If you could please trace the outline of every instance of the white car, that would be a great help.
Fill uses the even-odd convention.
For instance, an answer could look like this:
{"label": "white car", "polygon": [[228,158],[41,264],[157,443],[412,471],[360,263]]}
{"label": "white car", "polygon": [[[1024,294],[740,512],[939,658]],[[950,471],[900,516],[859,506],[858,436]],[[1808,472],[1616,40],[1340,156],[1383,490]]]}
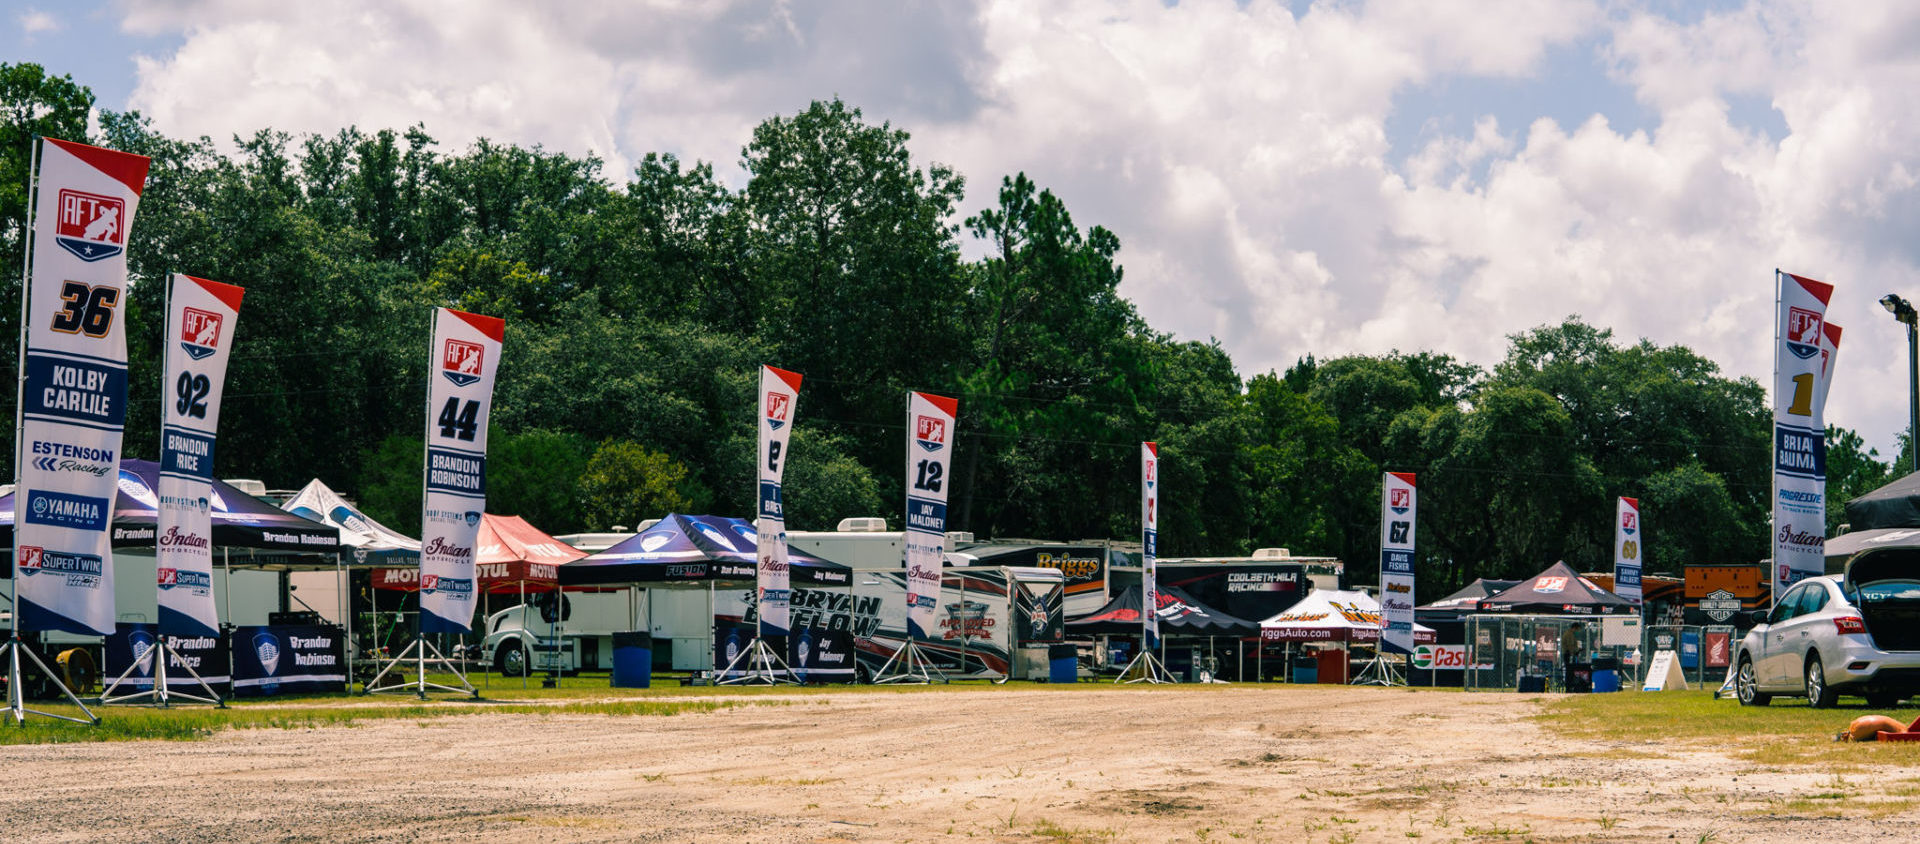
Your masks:
{"label": "white car", "polygon": [[1763,617],[1756,613],[1756,625],[1741,639],[1736,657],[1735,688],[1742,705],[1765,706],[1774,696],[1805,696],[1812,707],[1831,707],[1843,693],[1864,696],[1870,705],[1884,708],[1920,692],[1920,576],[1920,548],[1889,548],[1861,554],[1849,564],[1845,575],[1812,577],[1790,588]]}

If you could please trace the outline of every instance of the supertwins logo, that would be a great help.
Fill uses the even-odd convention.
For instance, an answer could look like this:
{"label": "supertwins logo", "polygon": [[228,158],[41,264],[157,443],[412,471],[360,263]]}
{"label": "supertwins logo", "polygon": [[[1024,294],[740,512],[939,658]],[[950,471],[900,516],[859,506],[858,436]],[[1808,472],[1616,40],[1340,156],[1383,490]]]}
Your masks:
{"label": "supertwins logo", "polygon": [[93,262],[119,256],[124,250],[126,231],[126,204],[120,198],[66,189],[58,192],[55,240],[65,250],[84,261]]}
{"label": "supertwins logo", "polygon": [[1819,353],[1819,343],[1823,333],[1823,314],[1797,307],[1789,307],[1786,328],[1786,346],[1799,359],[1809,359]]}
{"label": "supertwins logo", "polygon": [[218,348],[223,317],[217,313],[185,306],[182,313],[180,343],[182,348],[192,359],[199,360],[213,355]]}
{"label": "supertwins logo", "polygon": [[923,449],[930,452],[938,451],[944,447],[947,434],[946,420],[941,418],[921,415],[916,417],[915,430],[915,440]]}
{"label": "supertwins logo", "polygon": [[772,428],[776,430],[784,426],[788,419],[792,397],[788,394],[770,391],[766,394],[765,403],[765,417]]}
{"label": "supertwins logo", "polygon": [[1411,508],[1411,490],[1403,488],[1391,488],[1389,492],[1389,508],[1396,514],[1404,514]]}
{"label": "supertwins logo", "polygon": [[441,367],[442,374],[452,383],[457,386],[468,386],[480,380],[484,361],[484,349],[480,344],[448,338],[443,348]]}
{"label": "supertwins logo", "polygon": [[474,584],[472,578],[456,578],[439,575],[422,575],[420,579],[420,590],[422,594],[444,594],[456,596],[466,596],[473,594]]}
{"label": "supertwins logo", "polygon": [[176,568],[161,568],[157,570],[158,578],[157,587],[162,590],[170,590],[177,587],[182,587],[197,594],[201,594],[210,589],[210,572],[182,571]]}

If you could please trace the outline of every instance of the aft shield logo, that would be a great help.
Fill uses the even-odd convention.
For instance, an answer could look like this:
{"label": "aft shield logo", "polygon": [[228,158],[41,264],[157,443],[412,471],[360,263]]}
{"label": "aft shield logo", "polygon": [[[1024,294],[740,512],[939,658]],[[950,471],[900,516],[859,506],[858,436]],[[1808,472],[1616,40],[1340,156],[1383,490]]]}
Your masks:
{"label": "aft shield logo", "polygon": [[484,359],[484,350],[480,344],[453,339],[448,339],[445,344],[442,357],[442,374],[454,385],[464,387],[480,381]]}
{"label": "aft shield logo", "polygon": [[56,242],[65,250],[84,261],[94,262],[123,254],[126,234],[125,202],[120,198],[64,189],[59,191],[55,237]]}
{"label": "aft shield logo", "polygon": [[765,416],[772,429],[777,430],[785,425],[788,418],[791,401],[791,396],[777,392],[768,392],[765,401]]}
{"label": "aft shield logo", "polygon": [[1564,576],[1549,576],[1540,578],[1536,583],[1535,591],[1539,593],[1557,593],[1564,590],[1568,582],[1568,578]]}
{"label": "aft shield logo", "polygon": [[915,440],[924,450],[932,452],[941,450],[944,446],[947,434],[946,421],[940,418],[922,415],[916,417],[915,430]]}
{"label": "aft shield logo", "polygon": [[1804,360],[1819,354],[1819,345],[1823,330],[1823,316],[1813,311],[1796,307],[1788,307],[1786,346],[1797,357]]}
{"label": "aft shield logo", "polygon": [[194,360],[201,360],[214,354],[218,347],[223,316],[217,313],[187,307],[183,310],[181,335],[178,339],[183,350]]}
{"label": "aft shield logo", "polygon": [[1622,521],[1621,525],[1623,533],[1630,536],[1637,532],[1637,513],[1630,511],[1622,512]]}
{"label": "aft shield logo", "polygon": [[1405,514],[1411,506],[1411,491],[1403,488],[1389,489],[1389,507],[1396,514]]}

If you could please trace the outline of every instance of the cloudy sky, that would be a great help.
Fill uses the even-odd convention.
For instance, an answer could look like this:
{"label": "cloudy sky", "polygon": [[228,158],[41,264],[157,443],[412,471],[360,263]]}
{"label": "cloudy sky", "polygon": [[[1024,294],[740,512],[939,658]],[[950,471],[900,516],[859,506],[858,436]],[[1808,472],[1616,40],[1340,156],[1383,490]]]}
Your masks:
{"label": "cloudy sky", "polygon": [[713,161],[737,183],[739,152],[755,123],[832,95],[911,132],[918,161],[950,164],[969,179],[968,212],[989,204],[1001,176],[1022,170],[1063,196],[1081,225],[1104,224],[1122,237],[1127,293],[1155,327],[1186,339],[1219,338],[1246,374],[1284,368],[1300,356],[1430,349],[1489,365],[1503,354],[1506,334],[1578,314],[1624,338],[1692,346],[1733,373],[1770,381],[1774,267],[1835,283],[1832,321],[1847,327],[1827,417],[1888,452],[1907,418],[1905,330],[1874,304],[1887,291],[1920,300],[1920,4],[1897,2],[1681,2],[1674,0],[1390,0],[1375,2],[1109,0],[865,2],[658,0],[331,0],[324,2],[8,0],[12,61],[37,61],[94,89],[104,108],[140,110],[167,134],[224,138],[266,126],[301,133],[423,124],[449,148],[480,136],[605,157],[616,175],[649,150]]}

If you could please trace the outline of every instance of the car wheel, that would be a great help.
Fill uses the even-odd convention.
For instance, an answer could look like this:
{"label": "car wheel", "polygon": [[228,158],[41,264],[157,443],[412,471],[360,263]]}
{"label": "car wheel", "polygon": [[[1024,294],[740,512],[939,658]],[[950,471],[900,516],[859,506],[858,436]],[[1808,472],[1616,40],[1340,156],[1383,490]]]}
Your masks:
{"label": "car wheel", "polygon": [[528,663],[527,655],[525,649],[516,638],[502,643],[496,651],[494,665],[498,673],[508,676],[525,676]]}
{"label": "car wheel", "polygon": [[1751,658],[1743,656],[1739,663],[1735,679],[1736,696],[1743,706],[1766,706],[1771,702],[1772,696],[1758,691],[1754,668]]}
{"label": "car wheel", "polygon": [[1870,707],[1880,709],[1887,709],[1895,707],[1904,696],[1899,693],[1880,693],[1867,695],[1866,699]]}
{"label": "car wheel", "polygon": [[1837,701],[1839,694],[1827,686],[1824,676],[1824,667],[1819,656],[1815,654],[1809,654],[1806,665],[1805,678],[1806,694],[1810,706],[1814,708],[1831,708]]}

